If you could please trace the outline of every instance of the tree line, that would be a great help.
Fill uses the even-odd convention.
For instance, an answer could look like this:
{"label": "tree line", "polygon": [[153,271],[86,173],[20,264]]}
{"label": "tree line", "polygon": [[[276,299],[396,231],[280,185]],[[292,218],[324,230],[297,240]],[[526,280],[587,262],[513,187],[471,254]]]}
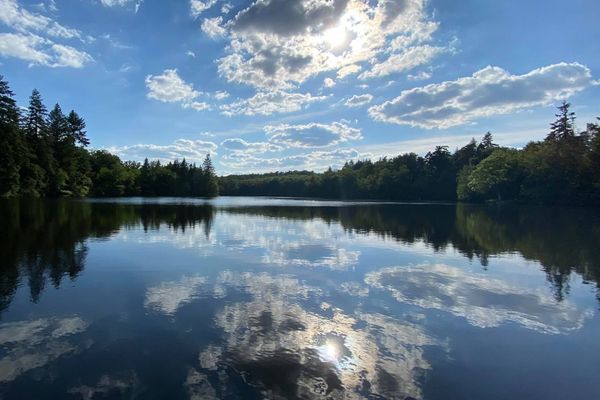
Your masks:
{"label": "tree line", "polygon": [[212,197],[218,195],[218,180],[209,154],[200,167],[182,160],[163,164],[159,161],[123,162],[119,157],[104,150],[87,150],[90,142],[87,136],[85,121],[74,110],[65,115],[58,103],[48,112],[37,89],[32,91],[27,109],[21,111],[8,84],[0,75],[0,197],[27,197],[146,196],[203,196]]}
{"label": "tree line", "polygon": [[346,162],[342,168],[336,171],[329,169],[323,173],[304,171],[281,172],[262,174],[234,175],[220,178],[220,190],[223,195],[258,195],[315,197],[331,199],[380,199],[400,201],[453,201],[478,202],[489,200],[509,200],[538,203],[557,204],[600,204],[600,123],[589,123],[584,131],[575,130],[575,114],[570,111],[570,103],[563,102],[558,108],[558,112],[547,136],[543,141],[531,142],[521,149],[502,147],[494,143],[491,132],[486,133],[479,143],[474,138],[466,145],[450,153],[448,146],[438,146],[423,157],[413,153],[403,154],[393,158],[383,158],[377,161],[365,160]]}
{"label": "tree line", "polygon": [[316,197],[330,199],[375,199],[401,201],[453,201],[478,202],[489,200],[508,200],[553,204],[600,204],[600,122],[589,123],[584,131],[575,129],[575,114],[571,112],[569,103],[563,102],[545,140],[528,143],[522,150],[498,146],[488,131],[478,143],[475,139],[451,153],[448,146],[438,146],[424,156],[410,153],[374,161],[369,160],[349,161],[339,170],[329,169],[322,173],[299,171],[224,176],[218,179],[209,154],[200,167],[182,160],[163,164],[159,161],[124,162],[119,157],[104,150],[89,150],[85,122],[74,110],[65,115],[58,103],[48,112],[38,91],[33,90],[27,110],[18,109],[9,84],[0,77],[0,197],[32,196],[36,197],[194,196],[238,195]]}

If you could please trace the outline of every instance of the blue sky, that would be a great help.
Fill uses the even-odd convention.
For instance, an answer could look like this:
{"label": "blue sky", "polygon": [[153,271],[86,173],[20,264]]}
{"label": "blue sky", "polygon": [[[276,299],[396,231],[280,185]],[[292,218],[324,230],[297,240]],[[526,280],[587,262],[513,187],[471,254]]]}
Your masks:
{"label": "blue sky", "polygon": [[207,152],[212,153],[218,173],[304,169],[320,170],[341,165],[346,159],[389,156],[411,151],[423,154],[436,145],[448,144],[451,150],[490,130],[501,145],[519,146],[544,137],[557,105],[563,98],[573,102],[580,128],[600,114],[600,28],[596,20],[600,12],[600,2],[588,0],[557,1],[413,0],[71,0],[0,0],[0,72],[10,83],[20,105],[25,106],[32,88],[40,90],[49,108],[58,101],[65,110],[75,109],[86,119],[93,148],[107,148],[125,159],[138,160],[145,158],[202,160]]}

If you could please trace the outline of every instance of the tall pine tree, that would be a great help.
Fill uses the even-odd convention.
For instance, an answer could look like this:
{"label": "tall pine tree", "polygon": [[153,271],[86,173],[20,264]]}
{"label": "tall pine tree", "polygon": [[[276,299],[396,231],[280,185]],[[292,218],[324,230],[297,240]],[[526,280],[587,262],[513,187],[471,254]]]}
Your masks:
{"label": "tall pine tree", "polygon": [[6,81],[0,76],[0,197],[9,197],[18,195],[20,188],[20,175],[22,154],[24,151],[24,145],[21,139],[19,129],[19,110],[13,97],[14,95]]}

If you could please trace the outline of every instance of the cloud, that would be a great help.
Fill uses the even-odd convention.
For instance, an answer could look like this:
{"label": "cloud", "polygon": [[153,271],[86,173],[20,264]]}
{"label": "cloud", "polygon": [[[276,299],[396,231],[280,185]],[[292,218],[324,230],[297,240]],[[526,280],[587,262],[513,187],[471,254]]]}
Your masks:
{"label": "cloud", "polygon": [[93,61],[93,58],[85,52],[80,51],[70,46],[56,44],[49,40],[33,34],[5,33],[0,33],[0,55],[7,57],[11,57],[30,62],[30,65],[38,65],[52,67],[64,67],[81,68],[86,64]]}
{"label": "cloud", "polygon": [[195,90],[191,84],[185,82],[178,74],[177,69],[168,69],[159,75],[148,75],[145,80],[146,86],[149,90],[147,94],[148,98],[168,103],[180,103],[183,108],[191,108],[200,111],[212,108],[205,102],[194,101],[204,93]]}
{"label": "cloud", "polygon": [[224,3],[221,7],[221,13],[223,14],[227,14],[233,9],[233,5],[230,3]]}
{"label": "cloud", "polygon": [[217,1],[218,0],[203,0],[205,1],[197,0],[190,0],[190,14],[193,18],[197,18],[198,17],[205,11],[212,7]]}
{"label": "cloud", "polygon": [[301,125],[294,125],[284,124],[273,126],[266,126],[265,130],[271,142],[289,147],[302,148],[327,147],[351,140],[357,140],[362,139],[361,130],[339,122],[329,124],[313,123]]}
{"label": "cloud", "polygon": [[446,50],[445,48],[435,46],[425,45],[410,48],[402,53],[390,55],[385,61],[376,64],[368,71],[363,72],[359,77],[359,79],[363,79],[386,76],[394,73],[398,73],[408,71],[422,65],[429,63],[432,59]]}
{"label": "cloud", "polygon": [[421,71],[415,74],[411,74],[407,75],[407,80],[412,81],[428,80],[432,77],[432,73],[427,71]]}
{"label": "cloud", "polygon": [[356,149],[349,148],[341,148],[328,151],[313,151],[309,153],[278,157],[257,157],[252,154],[244,152],[234,152],[233,154],[225,155],[220,158],[220,163],[225,167],[238,172],[247,172],[250,168],[254,171],[271,172],[275,169],[280,171],[293,170],[307,170],[322,171],[330,168],[337,169],[341,167],[349,160],[356,160],[360,158],[368,158],[370,154],[360,153]]}
{"label": "cloud", "polygon": [[337,72],[337,77],[341,79],[349,75],[358,73],[362,68],[362,67],[358,65],[353,64],[340,68]]}
{"label": "cloud", "polygon": [[366,275],[365,282],[372,287],[389,291],[397,301],[424,308],[441,310],[464,318],[472,325],[483,328],[500,326],[504,323],[511,322],[542,333],[556,334],[570,332],[581,328],[585,320],[591,317],[593,313],[592,309],[582,310],[569,302],[558,302],[546,291],[535,291],[530,288],[480,274],[467,273],[462,269],[440,264],[384,268]]}
{"label": "cloud", "polygon": [[354,95],[346,100],[344,104],[349,107],[357,107],[362,106],[369,103],[373,100],[373,96],[369,94],[364,94],[362,95]]}
{"label": "cloud", "polygon": [[223,19],[220,15],[219,17],[209,18],[204,19],[201,25],[201,30],[213,39],[225,36],[226,32],[225,28],[221,26]]}
{"label": "cloud", "polygon": [[580,91],[595,84],[589,68],[578,63],[559,63],[533,70],[523,75],[511,75],[500,67],[489,66],[476,72],[471,76],[403,91],[399,96],[392,100],[370,108],[369,113],[375,120],[384,122],[409,125],[428,129],[435,128],[447,128],[468,123],[479,118],[511,113],[532,107],[548,105],[557,100],[567,98]]}
{"label": "cloud", "polygon": [[218,91],[213,94],[214,98],[218,100],[223,100],[229,97],[231,95],[226,91]]}
{"label": "cloud", "polygon": [[208,153],[214,154],[218,146],[212,142],[199,140],[177,139],[172,144],[166,145],[144,144],[138,144],[129,146],[115,147],[107,148],[108,151],[117,155],[126,160],[138,161],[142,161],[146,158],[153,159],[157,159],[166,162],[184,158],[188,161],[198,163],[202,162]]}
{"label": "cloud", "polygon": [[225,140],[220,144],[221,148],[231,151],[238,152],[244,152],[249,151],[255,154],[269,152],[278,151],[282,150],[282,147],[272,143],[264,142],[248,142],[240,138],[231,138]]}
{"label": "cloud", "polygon": [[186,52],[186,55],[192,58],[195,58],[196,56],[196,54],[192,51],[190,50]]}
{"label": "cloud", "polygon": [[39,14],[30,12],[21,7],[16,0],[0,0],[0,22],[21,33],[37,32],[46,34],[53,37],[70,39],[71,38],[81,38],[81,34],[78,30],[65,27],[49,17]]}
{"label": "cloud", "polygon": [[274,113],[285,113],[297,111],[312,103],[321,101],[326,99],[326,96],[314,96],[309,93],[293,93],[277,90],[268,92],[258,92],[252,98],[238,100],[232,103],[221,106],[222,114],[229,116],[236,115],[245,115],[249,116],[260,115],[270,115]]}
{"label": "cloud", "polygon": [[[407,70],[410,63],[418,65],[426,61],[422,56],[419,64],[407,58],[419,51],[437,48],[422,46],[431,39],[439,24],[429,20],[425,10],[425,0],[416,0],[395,2],[381,1],[376,4],[367,0],[256,0],[223,25],[229,39],[228,54],[219,60],[219,74],[229,81],[247,84],[263,90],[269,88],[287,89],[295,87],[311,77],[327,71],[337,71],[340,78],[357,72],[374,62],[372,76]],[[394,69],[392,63],[403,60],[405,66]],[[379,57],[388,57],[386,61],[378,63]]]}
{"label": "cloud", "polygon": [[329,88],[334,87],[336,83],[333,79],[329,78],[325,78],[323,84],[324,87]]}
{"label": "cloud", "polygon": [[137,13],[140,7],[144,0],[100,0],[101,4],[106,7],[124,7],[133,6],[134,12]]}
{"label": "cloud", "polygon": [[[84,39],[80,31],[62,25],[47,16],[31,12],[23,8],[14,0],[0,0],[0,22],[16,32],[10,32],[0,33],[0,56],[11,57],[27,61],[32,65],[36,65],[52,67],[65,67],[80,68],[94,59],[86,52],[67,45],[56,43],[55,40],[78,39],[82,41],[94,39],[89,37]],[[54,3],[50,3],[48,7],[37,7],[41,10],[52,10]]]}

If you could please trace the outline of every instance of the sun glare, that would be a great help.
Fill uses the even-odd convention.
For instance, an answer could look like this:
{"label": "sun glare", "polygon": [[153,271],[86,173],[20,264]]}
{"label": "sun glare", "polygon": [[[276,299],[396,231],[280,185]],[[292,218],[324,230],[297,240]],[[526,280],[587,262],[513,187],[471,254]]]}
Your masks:
{"label": "sun glare", "polygon": [[324,32],[324,40],[328,43],[330,47],[335,48],[342,46],[346,42],[348,35],[347,31],[345,27],[340,25],[329,29]]}

